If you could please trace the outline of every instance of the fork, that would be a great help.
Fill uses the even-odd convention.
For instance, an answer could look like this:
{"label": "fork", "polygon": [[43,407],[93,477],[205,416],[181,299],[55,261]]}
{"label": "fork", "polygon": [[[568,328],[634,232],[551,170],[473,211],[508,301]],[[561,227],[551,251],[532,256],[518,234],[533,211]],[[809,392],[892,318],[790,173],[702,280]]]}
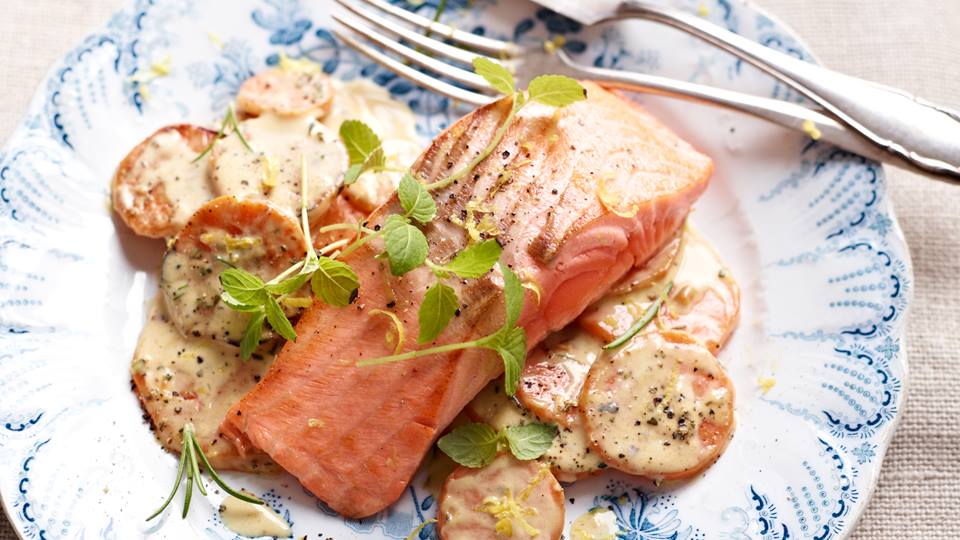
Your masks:
{"label": "fork", "polygon": [[[350,16],[334,13],[332,18],[342,26],[333,32],[346,44],[378,64],[418,85],[454,100],[476,106],[484,105],[497,99],[497,92],[481,77],[472,71],[472,60],[480,56],[503,64],[514,73],[520,85],[524,86],[535,76],[545,72],[601,81],[607,86],[707,103],[746,113],[791,129],[817,133],[817,138],[868,158],[923,172],[930,172],[960,178],[960,168],[933,167],[906,154],[893,152],[887,147],[860,134],[824,111],[788,102],[653,75],[600,68],[578,64],[561,47],[549,52],[546,47],[521,47],[512,43],[466,32],[429,19],[382,0],[336,0]],[[435,39],[430,33],[444,39]]]}

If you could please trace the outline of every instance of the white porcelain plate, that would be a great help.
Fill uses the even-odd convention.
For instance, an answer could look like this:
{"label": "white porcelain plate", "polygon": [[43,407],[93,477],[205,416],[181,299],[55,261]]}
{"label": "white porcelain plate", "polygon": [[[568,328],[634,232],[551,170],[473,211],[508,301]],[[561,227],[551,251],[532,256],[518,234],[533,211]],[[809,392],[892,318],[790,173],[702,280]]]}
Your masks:
{"label": "white porcelain plate", "polygon": [[[234,538],[217,517],[218,494],[195,500],[187,521],[172,511],[160,522],[143,521],[169,491],[177,461],[157,446],[130,389],[129,362],[156,280],[163,244],[134,237],[108,210],[108,182],[115,166],[132,145],[163,124],[187,121],[208,124],[219,115],[245,78],[277,61],[279,53],[312,58],[338,78],[370,77],[413,108],[425,141],[462,113],[455,104],[421,90],[360,58],[330,35],[329,1],[235,0],[228,3],[181,0],[137,0],[70,53],[51,72],[32,103],[27,118],[0,156],[0,494],[14,526],[24,538]],[[717,464],[687,483],[658,487],[608,473],[566,488],[570,521],[595,506],[614,510],[624,539],[730,539],[843,538],[851,531],[871,495],[902,404],[906,373],[904,328],[913,282],[908,254],[888,200],[883,172],[877,164],[737,114],[662,98],[640,97],[655,114],[717,162],[713,183],[695,209],[694,220],[728,261],[743,290],[742,324],[721,358],[736,383],[738,427],[730,447]],[[574,56],[594,65],[636,70],[790,100],[799,99],[792,91],[728,56],[674,30],[638,21],[585,31],[571,21],[521,1],[452,0],[444,19],[468,30],[531,44],[561,33]],[[228,476],[265,498],[289,522],[298,538],[403,538],[436,511],[436,501],[417,479],[393,508],[365,521],[342,520],[304,491],[292,477]],[[743,35],[803,59],[811,58],[804,45],[783,25],[742,0],[676,0],[679,5]],[[171,74],[146,83],[148,97],[129,79],[169,55]],[[438,0],[399,2],[430,16]],[[419,536],[435,535],[430,525]]]}

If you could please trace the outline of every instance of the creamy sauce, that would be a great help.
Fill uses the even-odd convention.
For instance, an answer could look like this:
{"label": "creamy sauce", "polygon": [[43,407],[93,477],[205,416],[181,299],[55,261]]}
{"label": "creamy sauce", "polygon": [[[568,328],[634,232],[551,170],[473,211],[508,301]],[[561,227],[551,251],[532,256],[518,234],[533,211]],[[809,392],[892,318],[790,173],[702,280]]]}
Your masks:
{"label": "creamy sauce", "polygon": [[668,242],[663,248],[641,267],[634,270],[618,283],[610,294],[622,294],[643,289],[649,289],[673,275],[676,271],[674,263],[681,250],[682,246],[687,245],[684,239],[687,234],[687,227]]}
{"label": "creamy sauce", "polygon": [[563,527],[564,506],[562,489],[546,467],[535,462],[520,462],[507,453],[502,453],[489,466],[479,469],[459,469],[448,479],[439,510],[442,537],[448,539],[483,539],[487,538],[536,539],[544,540],[558,538]]}
{"label": "creamy sauce", "polygon": [[607,509],[595,508],[577,518],[571,525],[571,536],[572,540],[616,540],[620,530],[617,520],[616,514]]}
{"label": "creamy sauce", "polygon": [[528,359],[520,383],[519,401],[527,408],[536,411],[542,416],[565,425],[568,411],[577,407],[581,390],[590,367],[602,352],[603,342],[586,332],[574,328],[573,332],[563,332],[563,339],[556,341],[550,340],[544,345],[542,354]]}
{"label": "creamy sauce", "polygon": [[[422,150],[415,128],[415,117],[407,105],[391,98],[387,90],[366,80],[360,79],[351,82],[332,81],[335,95],[330,112],[324,117],[323,124],[336,134],[343,120],[355,119],[366,123],[381,138],[388,165],[404,168],[410,167]],[[397,172],[382,172],[378,173],[366,173],[355,183],[346,189],[345,193],[354,204],[363,210],[369,212],[382,203],[395,191],[402,174]]]}
{"label": "creamy sauce", "polygon": [[241,536],[254,537],[268,536],[281,538],[292,537],[292,531],[289,524],[266,504],[258,505],[246,502],[228,495],[221,504],[219,510],[222,521],[227,528]]}
{"label": "creamy sauce", "polygon": [[307,161],[308,207],[312,212],[321,213],[327,208],[341,186],[343,172],[348,167],[346,153],[335,134],[309,116],[283,117],[271,114],[265,114],[239,123],[241,130],[254,151],[247,149],[235,132],[218,142],[211,153],[211,179],[217,194],[268,200],[295,216],[300,216],[301,198],[301,156],[305,156]]}
{"label": "creamy sauce", "polygon": [[[156,197],[158,188],[162,190],[171,212],[167,229],[171,234],[183,227],[195,210],[213,197],[212,187],[207,177],[208,171],[208,159],[193,162],[198,153],[180,133],[177,129],[165,129],[151,137],[143,147],[141,153],[127,173],[126,178],[135,179],[135,183],[118,185],[119,205],[126,208],[132,208],[145,205],[133,199],[144,197]],[[152,211],[152,207],[147,206],[140,211],[147,212]]]}
{"label": "creamy sauce", "polygon": [[610,465],[627,472],[655,478],[680,473],[701,467],[724,446],[733,426],[733,393],[731,384],[715,357],[704,347],[686,336],[676,341],[655,335],[637,341],[596,363],[585,387],[581,404],[592,443]]}
{"label": "creamy sauce", "polygon": [[426,471],[426,477],[424,483],[424,488],[436,498],[439,497],[444,483],[448,477],[458,466],[451,458],[437,448],[434,448],[431,456],[427,461],[425,465]]}
{"label": "creamy sauce", "polygon": [[[599,455],[591,449],[588,438],[579,417],[579,412],[575,410],[574,421],[565,426],[558,426],[559,431],[551,447],[539,460],[550,465],[558,479],[565,482],[575,482],[580,476],[588,475],[605,467]],[[505,395],[499,379],[487,385],[468,406],[468,410],[472,416],[498,430],[535,421],[538,419],[524,409],[514,400]]]}
{"label": "creamy sauce", "polygon": [[692,229],[685,232],[685,240],[682,250],[678,268],[674,277],[675,281],[673,290],[667,302],[668,309],[676,313],[686,313],[702,297],[705,292],[719,286],[721,282],[729,278],[729,272],[715,250],[705,239]]}
{"label": "creamy sauce", "polygon": [[220,435],[219,428],[228,410],[260,380],[273,361],[273,349],[266,345],[250,360],[242,362],[238,349],[221,342],[204,338],[185,337],[178,332],[167,316],[162,299],[157,298],[154,302],[134,353],[131,369],[135,384],[144,408],[151,417],[158,440],[168,450],[176,452],[182,447],[181,428],[190,421],[203,450],[215,468],[250,470],[261,470],[274,468],[269,459],[259,454],[242,458],[232,444]]}

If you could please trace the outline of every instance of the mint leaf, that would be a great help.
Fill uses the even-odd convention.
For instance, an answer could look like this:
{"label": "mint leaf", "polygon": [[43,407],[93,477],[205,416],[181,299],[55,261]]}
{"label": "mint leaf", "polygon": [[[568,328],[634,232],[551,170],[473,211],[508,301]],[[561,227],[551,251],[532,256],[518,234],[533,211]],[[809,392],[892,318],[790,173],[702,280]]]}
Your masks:
{"label": "mint leaf", "polygon": [[343,183],[348,186],[355,183],[364,170],[364,165],[362,164],[351,165],[345,172],[344,175]]}
{"label": "mint leaf", "polygon": [[451,287],[438,282],[428,289],[420,306],[418,315],[419,323],[419,331],[418,342],[422,344],[433,341],[446,327],[458,308],[459,301],[455,292]]}
{"label": "mint leaf", "polygon": [[309,280],[310,275],[301,273],[275,284],[268,284],[264,287],[267,291],[275,295],[284,295],[289,294],[298,290]]}
{"label": "mint leaf", "polygon": [[435,217],[437,210],[436,205],[432,197],[423,184],[416,180],[408,171],[402,178],[399,184],[397,193],[402,207],[408,216],[421,223],[428,223]]}
{"label": "mint leaf", "polygon": [[357,120],[346,120],[341,125],[339,129],[340,138],[348,153],[349,165],[363,165],[367,167],[383,166],[385,161],[381,140],[371,128],[361,121]]}
{"label": "mint leaf", "polygon": [[246,328],[240,344],[241,357],[245,359],[250,358],[252,354],[256,349],[259,344],[265,315],[263,311],[259,311],[253,314]]}
{"label": "mint leaf", "polygon": [[245,312],[254,312],[262,310],[262,305],[245,304],[237,300],[226,291],[222,291],[220,295],[221,301],[234,311]]}
{"label": "mint leaf", "polygon": [[359,283],[357,275],[349,265],[340,261],[326,257],[318,257],[318,266],[311,280],[311,286],[315,295],[331,306],[342,307],[350,304],[357,298]]}
{"label": "mint leaf", "polygon": [[513,396],[516,392],[526,359],[526,337],[525,330],[519,326],[510,328],[504,328],[492,335],[489,344],[484,343],[483,346],[494,349],[501,358],[504,364],[504,387],[507,394]]}
{"label": "mint leaf", "polygon": [[224,270],[219,276],[219,280],[224,291],[228,293],[231,297],[241,304],[254,305],[261,305],[264,301],[264,282],[257,276],[244,270],[235,267]]}
{"label": "mint leaf", "polygon": [[504,324],[504,328],[508,328],[514,326],[518,321],[523,309],[524,303],[524,292],[522,284],[517,275],[505,264],[501,262],[499,265],[504,278],[504,286],[503,291],[506,310],[506,320]]}
{"label": "mint leaf", "polygon": [[476,57],[473,61],[474,71],[488,82],[495,89],[501,93],[507,95],[515,93],[515,83],[513,75],[502,65],[483,57]]}
{"label": "mint leaf", "polygon": [[437,446],[453,460],[459,464],[467,467],[476,468],[485,466],[492,462],[496,456],[500,442],[500,435],[488,425],[477,423],[470,423],[458,427],[437,441]]}
{"label": "mint leaf", "polygon": [[408,223],[406,219],[401,216],[394,214],[388,217],[384,224],[384,241],[391,272],[394,276],[400,276],[419,266],[426,260],[428,249],[426,237],[419,229]]}
{"label": "mint leaf", "polygon": [[320,264],[319,257],[311,246],[311,250],[307,255],[301,268],[298,274],[303,275],[311,275],[318,269]]}
{"label": "mint leaf", "polygon": [[519,460],[530,460],[537,459],[550,449],[558,432],[557,426],[538,422],[521,425],[508,427],[503,432],[512,454]]}
{"label": "mint leaf", "polygon": [[532,80],[528,86],[529,99],[549,106],[564,107],[578,101],[586,99],[587,93],[585,88],[576,80],[562,75],[541,75]]}
{"label": "mint leaf", "polygon": [[443,266],[443,270],[455,274],[460,277],[474,279],[482,276],[492,269],[493,265],[499,260],[502,250],[498,242],[492,238],[469,247],[457,254],[452,261]]}
{"label": "mint leaf", "polygon": [[295,341],[297,336],[295,331],[289,320],[283,312],[276,299],[272,296],[267,296],[266,301],[264,305],[265,309],[266,318],[271,327],[281,336],[288,341]]}

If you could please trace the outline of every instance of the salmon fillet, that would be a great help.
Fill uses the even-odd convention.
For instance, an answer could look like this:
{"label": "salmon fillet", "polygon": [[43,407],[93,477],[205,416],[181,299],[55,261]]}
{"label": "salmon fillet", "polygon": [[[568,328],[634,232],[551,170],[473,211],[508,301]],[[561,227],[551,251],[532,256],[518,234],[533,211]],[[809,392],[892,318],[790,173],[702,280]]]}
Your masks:
{"label": "salmon fillet", "polygon": [[[629,100],[586,81],[588,99],[559,110],[533,103],[525,106],[495,151],[463,179],[433,194],[438,204],[438,217],[424,228],[433,262],[444,263],[469,242],[463,222],[485,222],[504,248],[501,261],[540,288],[541,298],[528,291],[520,320],[532,349],[547,333],[564,327],[636,265],[643,264],[680,227],[695,199],[704,191],[713,166],[710,161]],[[462,409],[488,382],[503,372],[501,359],[489,350],[467,350],[373,367],[355,367],[356,360],[392,354],[394,348],[383,339],[394,327],[388,318],[369,313],[372,309],[393,310],[405,325],[404,351],[417,348],[417,311],[424,293],[435,279],[425,266],[398,278],[391,275],[384,261],[372,257],[383,248],[372,241],[346,258],[360,277],[359,297],[352,306],[336,309],[316,302],[297,323],[298,341],[287,343],[262,381],[229,412],[223,429],[240,443],[261,449],[334,510],[348,517],[367,517],[387,507],[400,496],[435,439]],[[507,97],[468,114],[438,136],[414,164],[413,171],[428,182],[439,180],[467,164],[487,145],[512,105]],[[461,310],[435,344],[472,340],[492,333],[503,323],[502,275],[496,270],[477,280],[447,281],[458,290]],[[395,196],[371,215],[373,225],[401,209]]]}

